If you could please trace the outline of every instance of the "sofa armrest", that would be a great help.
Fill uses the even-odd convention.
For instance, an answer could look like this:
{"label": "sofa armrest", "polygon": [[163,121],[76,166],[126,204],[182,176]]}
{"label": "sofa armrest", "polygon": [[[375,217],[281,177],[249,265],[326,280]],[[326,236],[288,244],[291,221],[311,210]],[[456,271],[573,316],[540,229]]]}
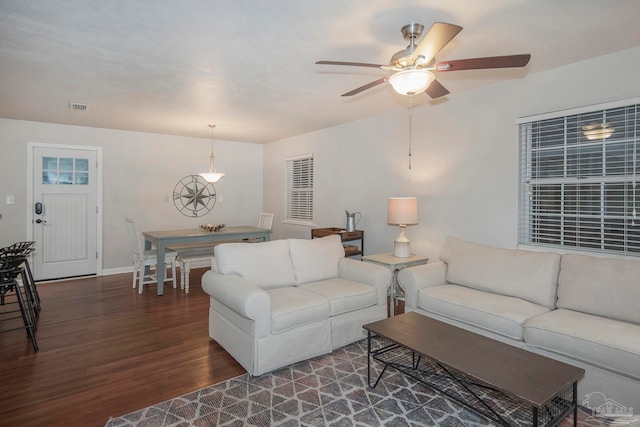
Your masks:
{"label": "sofa armrest", "polygon": [[403,269],[398,272],[398,282],[405,292],[405,310],[413,310],[417,309],[418,293],[420,289],[427,287],[441,285],[446,283],[447,264],[441,261],[436,262]]}
{"label": "sofa armrest", "polygon": [[239,315],[257,322],[265,322],[270,323],[271,315],[271,301],[268,293],[256,285],[237,275],[227,275],[214,272],[210,270],[203,275],[201,283],[203,290],[213,298],[221,303]]}
{"label": "sofa armrest", "polygon": [[392,274],[391,270],[383,266],[379,265],[347,258],[341,258],[338,264],[339,272],[339,278],[359,282],[375,287],[377,291],[377,295],[378,305],[387,305],[387,290],[391,283]]}

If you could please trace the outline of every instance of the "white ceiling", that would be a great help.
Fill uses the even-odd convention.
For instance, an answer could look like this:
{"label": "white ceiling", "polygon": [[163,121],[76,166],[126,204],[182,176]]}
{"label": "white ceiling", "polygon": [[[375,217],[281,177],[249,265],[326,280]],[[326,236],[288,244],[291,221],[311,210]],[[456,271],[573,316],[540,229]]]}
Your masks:
{"label": "white ceiling", "polygon": [[[425,24],[425,32],[436,21],[459,24],[465,29],[437,55],[437,60],[529,53],[533,56],[526,69],[467,71],[439,74],[439,81],[452,92],[444,100],[432,101],[423,93],[414,102],[434,107],[464,91],[577,62],[640,45],[640,3],[636,0],[191,0],[0,0],[0,117],[55,123],[210,138],[209,122],[216,124],[215,139],[264,143],[375,115],[397,108],[407,108],[408,101],[385,84],[348,98],[339,95],[383,76],[387,71],[365,68],[314,65],[317,60],[387,63],[393,53],[407,46],[400,33],[401,26],[412,21]],[[69,103],[89,104],[87,112],[69,110]]]}

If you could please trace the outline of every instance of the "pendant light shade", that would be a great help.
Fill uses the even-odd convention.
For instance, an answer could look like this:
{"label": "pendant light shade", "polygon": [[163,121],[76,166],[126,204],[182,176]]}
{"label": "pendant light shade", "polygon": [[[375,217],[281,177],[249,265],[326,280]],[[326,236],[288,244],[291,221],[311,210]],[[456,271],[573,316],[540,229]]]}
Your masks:
{"label": "pendant light shade", "polygon": [[225,173],[208,172],[204,172],[199,174],[202,177],[208,182],[211,183],[216,183],[220,180],[225,176]]}
{"label": "pendant light shade", "polygon": [[198,174],[203,178],[210,183],[216,183],[222,179],[225,175],[225,173],[217,173],[214,166],[214,161],[213,138],[213,129],[216,125],[210,124],[208,125],[211,129],[211,146],[210,165],[209,172],[205,172]]}

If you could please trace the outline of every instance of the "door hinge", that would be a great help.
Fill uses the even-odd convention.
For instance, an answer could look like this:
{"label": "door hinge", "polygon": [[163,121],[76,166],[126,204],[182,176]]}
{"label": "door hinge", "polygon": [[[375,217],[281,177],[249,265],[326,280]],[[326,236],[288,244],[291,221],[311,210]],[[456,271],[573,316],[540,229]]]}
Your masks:
{"label": "door hinge", "polygon": [[96,259],[100,258],[99,257],[99,254],[97,250],[96,252]]}
{"label": "door hinge", "polygon": [[99,208],[100,207],[96,206],[96,214],[100,213],[99,212]]}

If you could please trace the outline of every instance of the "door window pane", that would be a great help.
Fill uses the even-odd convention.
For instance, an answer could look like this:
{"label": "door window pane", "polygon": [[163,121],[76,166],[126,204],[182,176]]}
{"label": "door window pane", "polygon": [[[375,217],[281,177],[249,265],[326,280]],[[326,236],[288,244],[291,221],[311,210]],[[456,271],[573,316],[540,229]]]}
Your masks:
{"label": "door window pane", "polygon": [[57,184],[57,172],[45,171],[43,171],[43,175],[42,182],[44,184]]}
{"label": "door window pane", "polygon": [[77,171],[81,171],[86,172],[89,170],[88,167],[88,159],[75,159],[75,170]]}
{"label": "door window pane", "polygon": [[57,160],[59,160],[55,157],[43,157],[43,161],[42,168],[44,170],[52,170],[57,171],[58,167],[57,166]]}
{"label": "door window pane", "polygon": [[67,185],[72,184],[73,184],[73,172],[60,172],[59,177],[59,184]]}
{"label": "door window pane", "polygon": [[59,169],[62,171],[73,171],[74,159],[72,158],[60,158],[59,161]]}
{"label": "door window pane", "polygon": [[75,179],[75,184],[78,185],[88,185],[89,180],[88,175],[88,173],[82,172],[76,172]]}

